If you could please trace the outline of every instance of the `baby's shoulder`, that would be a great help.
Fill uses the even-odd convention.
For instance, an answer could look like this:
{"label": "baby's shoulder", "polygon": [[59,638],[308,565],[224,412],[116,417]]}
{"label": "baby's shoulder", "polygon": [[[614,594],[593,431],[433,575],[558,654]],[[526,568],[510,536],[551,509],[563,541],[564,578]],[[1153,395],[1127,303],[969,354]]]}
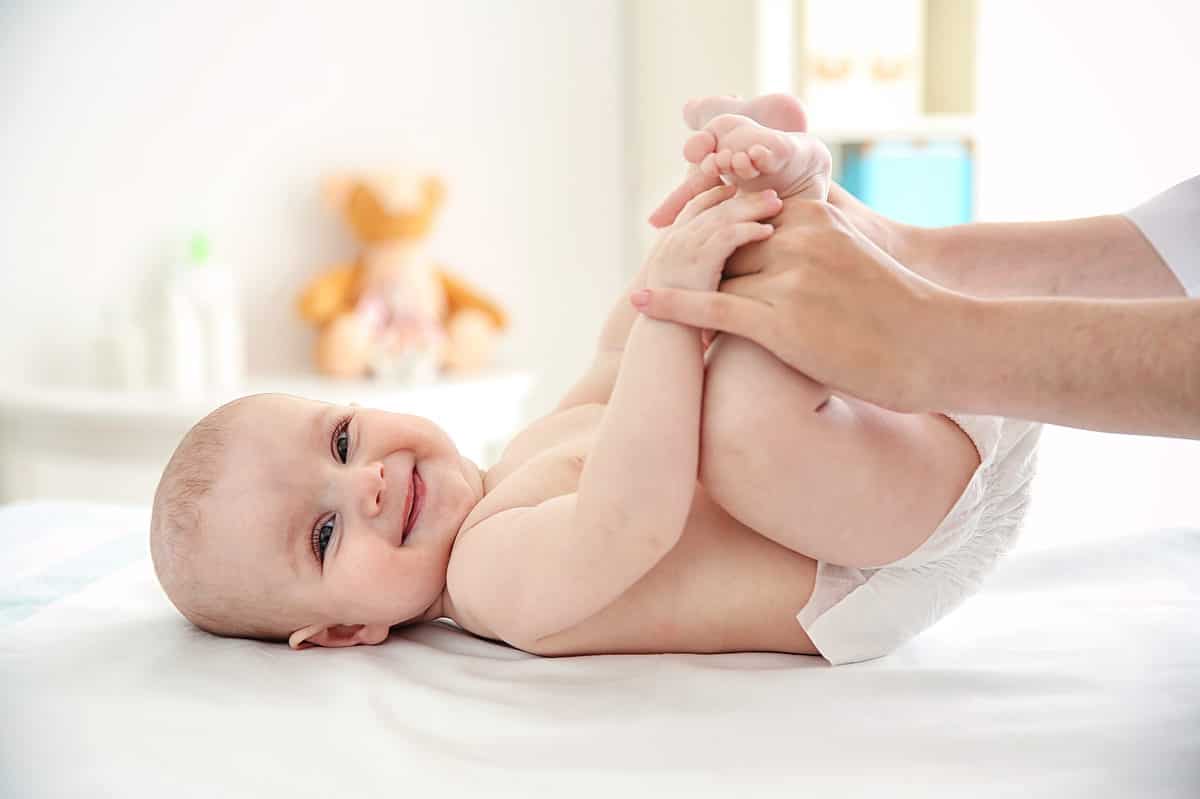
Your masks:
{"label": "baby's shoulder", "polygon": [[493,482],[497,482],[518,469],[530,460],[551,450],[585,446],[598,427],[606,406],[598,403],[590,403],[576,406],[552,413],[536,420],[522,430],[508,443],[496,464],[489,471],[489,477],[493,477]]}
{"label": "baby's shoulder", "polygon": [[512,441],[496,464],[487,471],[484,481],[484,495],[464,520],[460,536],[472,534],[475,527],[486,522],[491,529],[503,521],[492,522],[498,517],[514,509],[536,507],[547,500],[575,492],[603,412],[603,406],[578,406],[535,422]]}
{"label": "baby's shoulder", "polygon": [[575,586],[578,582],[563,573],[564,564],[577,560],[569,556],[576,540],[567,534],[574,522],[577,500],[573,487],[568,492],[552,486],[549,491],[539,492],[512,504],[506,502],[473,527],[463,530],[455,544],[446,576],[446,589],[456,609],[471,626],[524,649],[541,636],[535,631],[545,629],[547,613],[553,615],[554,609],[546,605],[547,597],[563,597],[570,591],[555,582]]}

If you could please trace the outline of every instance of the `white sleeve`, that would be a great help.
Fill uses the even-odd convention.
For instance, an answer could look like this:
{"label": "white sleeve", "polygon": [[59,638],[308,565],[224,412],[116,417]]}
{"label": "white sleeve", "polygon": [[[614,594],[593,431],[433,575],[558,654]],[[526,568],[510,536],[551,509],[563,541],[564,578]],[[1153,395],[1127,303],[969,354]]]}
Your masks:
{"label": "white sleeve", "polygon": [[1200,174],[1187,180],[1160,194],[1125,214],[1142,232],[1178,279],[1189,297],[1200,296]]}

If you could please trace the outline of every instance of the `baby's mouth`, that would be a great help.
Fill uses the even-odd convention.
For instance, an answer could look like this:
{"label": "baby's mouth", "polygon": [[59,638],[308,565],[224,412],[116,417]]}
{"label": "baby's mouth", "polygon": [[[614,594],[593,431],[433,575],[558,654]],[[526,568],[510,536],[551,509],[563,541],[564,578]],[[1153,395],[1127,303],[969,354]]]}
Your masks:
{"label": "baby's mouth", "polygon": [[402,531],[401,544],[404,543],[416,522],[423,504],[424,487],[423,483],[414,465],[410,480],[410,489],[408,493],[405,523]]}

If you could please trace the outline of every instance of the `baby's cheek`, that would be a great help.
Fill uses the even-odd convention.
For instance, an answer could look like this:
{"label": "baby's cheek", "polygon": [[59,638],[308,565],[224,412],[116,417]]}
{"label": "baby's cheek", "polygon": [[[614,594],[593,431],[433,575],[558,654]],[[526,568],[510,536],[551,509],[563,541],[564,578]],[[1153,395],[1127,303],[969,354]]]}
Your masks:
{"label": "baby's cheek", "polygon": [[339,565],[338,591],[346,601],[360,607],[385,608],[394,603],[406,584],[412,582],[414,576],[412,568],[406,569],[403,562],[392,548],[378,547],[376,552],[368,549],[361,550],[346,558]]}
{"label": "baby's cheek", "polygon": [[372,557],[368,554],[351,559],[341,565],[345,566],[342,584],[352,597],[366,597],[385,588],[394,577],[395,568],[386,555]]}

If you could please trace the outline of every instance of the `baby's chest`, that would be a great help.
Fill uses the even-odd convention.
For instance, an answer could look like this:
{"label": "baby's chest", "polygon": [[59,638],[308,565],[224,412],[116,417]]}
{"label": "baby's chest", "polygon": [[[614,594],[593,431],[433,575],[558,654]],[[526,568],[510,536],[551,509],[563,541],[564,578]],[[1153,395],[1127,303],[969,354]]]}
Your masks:
{"label": "baby's chest", "polygon": [[564,447],[549,451],[532,459],[508,475],[489,492],[480,503],[481,520],[513,508],[532,507],[552,498],[576,492],[586,460],[586,452]]}

